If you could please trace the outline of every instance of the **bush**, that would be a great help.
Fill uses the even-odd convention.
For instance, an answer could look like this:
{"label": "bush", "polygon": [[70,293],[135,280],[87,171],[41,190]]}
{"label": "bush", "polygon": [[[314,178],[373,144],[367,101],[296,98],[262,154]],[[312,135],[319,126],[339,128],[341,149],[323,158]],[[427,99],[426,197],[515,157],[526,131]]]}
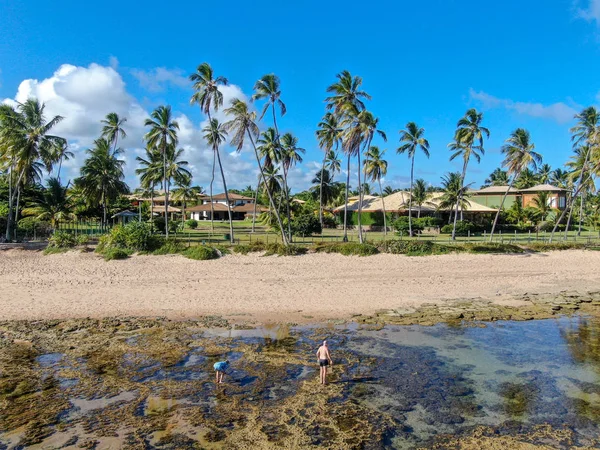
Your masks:
{"label": "bush", "polygon": [[214,248],[202,245],[198,246],[190,247],[182,253],[188,258],[196,260],[210,260],[219,258],[219,254]]}
{"label": "bush", "polygon": [[336,219],[334,215],[328,212],[324,212],[323,215],[323,226],[326,228],[336,228],[337,224]]}
{"label": "bush", "polygon": [[184,244],[174,239],[169,239],[164,241],[164,243],[158,248],[151,252],[154,255],[160,255],[175,254],[183,252],[186,248]]}
{"label": "bush", "polygon": [[263,241],[257,240],[259,241],[255,241],[248,245],[243,244],[234,246],[232,248],[234,252],[245,255],[252,252],[260,252],[266,250],[266,246]]}
{"label": "bush", "polygon": [[63,249],[68,248],[72,248],[77,245],[77,241],[76,236],[72,234],[64,231],[57,231],[49,238],[49,242],[48,247],[63,248]]}
{"label": "bush", "polygon": [[529,250],[542,252],[547,251],[565,250],[576,249],[582,249],[586,248],[586,244],[582,242],[554,242],[550,243],[540,242],[535,242],[522,246]]}
{"label": "bush", "polygon": [[110,248],[103,252],[103,256],[106,261],[115,260],[120,260],[128,258],[130,254],[129,252],[123,249],[117,248]]}
{"label": "bush", "polygon": [[329,243],[319,244],[314,247],[315,252],[320,253],[338,253],[347,256],[370,256],[379,253],[378,249],[374,245],[363,243],[363,244],[352,242],[348,243]]}
{"label": "bush", "polygon": [[183,230],[183,224],[181,221],[177,220],[170,220],[168,223],[170,233],[176,233]]}
{"label": "bush", "polygon": [[460,245],[466,250],[471,253],[523,253],[524,249],[516,245],[511,244],[495,243],[468,243]]}
{"label": "bush", "polygon": [[51,235],[52,228],[49,222],[37,220],[35,217],[26,217],[18,221],[18,232],[31,236],[34,232],[40,235]]}
{"label": "bush", "polygon": [[[404,235],[408,235],[409,229],[409,216],[400,216],[399,218],[392,222],[392,226],[396,231],[397,233],[401,233]],[[423,222],[419,219],[412,218],[412,230],[414,234],[420,233],[424,228]]]}
{"label": "bush", "polygon": [[164,243],[164,239],[151,233],[151,226],[147,223],[134,221],[122,226],[116,226],[110,230],[110,232],[100,238],[99,243],[96,249],[96,253],[102,253],[114,248],[125,250],[132,252],[149,251],[153,251],[161,247]]}
{"label": "bush", "polygon": [[89,240],[88,236],[85,234],[81,234],[76,237],[76,245],[78,246],[87,247]]}
{"label": "bush", "polygon": [[[479,229],[473,223],[466,221],[458,221],[456,225],[456,236],[466,236],[470,233],[468,232],[473,233]],[[453,224],[446,224],[441,229],[441,234],[452,234],[453,228]]]}
{"label": "bush", "polygon": [[315,234],[321,233],[322,230],[319,219],[312,211],[310,212],[304,212],[297,215],[292,218],[291,227],[293,235],[304,237],[309,236]]}
{"label": "bush", "polygon": [[437,217],[426,216],[426,217],[417,218],[416,221],[422,225],[424,227],[438,227],[442,226],[443,222],[443,220]]}
{"label": "bush", "polygon": [[197,229],[198,225],[198,221],[194,219],[190,219],[185,222],[185,223],[187,227],[194,230]]}
{"label": "bush", "polygon": [[165,219],[162,217],[157,217],[153,219],[154,231],[155,229],[158,233],[163,234],[165,233]]}
{"label": "bush", "polygon": [[270,256],[274,255],[283,256],[296,256],[306,254],[308,250],[306,247],[295,245],[288,245],[286,246],[280,243],[271,243],[266,245],[265,250],[264,256]]}
{"label": "bush", "polygon": [[431,241],[396,240],[384,241],[379,245],[379,249],[383,252],[394,254],[404,254],[410,256],[415,256],[439,254],[444,254],[449,252],[448,247],[437,244]]}

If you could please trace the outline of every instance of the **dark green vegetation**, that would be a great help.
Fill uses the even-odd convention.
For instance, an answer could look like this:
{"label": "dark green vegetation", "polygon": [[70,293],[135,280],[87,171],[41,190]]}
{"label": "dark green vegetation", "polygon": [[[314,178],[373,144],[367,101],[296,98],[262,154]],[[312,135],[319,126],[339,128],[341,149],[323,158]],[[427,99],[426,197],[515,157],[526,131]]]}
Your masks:
{"label": "dark green vegetation", "polygon": [[[331,448],[444,448],[451,441],[456,448],[483,448],[494,443],[513,449],[521,442],[573,448],[598,446],[600,410],[595,395],[600,389],[593,375],[600,373],[599,320],[592,318],[564,318],[554,321],[504,322],[496,324],[465,323],[420,327],[377,326],[365,325],[353,328],[321,326],[303,328],[286,325],[255,329],[242,325],[237,328],[217,316],[194,321],[170,321],[162,319],[92,319],[0,322],[0,445],[22,449],[35,444],[58,447],[68,445],[94,449],[109,445],[128,450],[142,448],[229,448],[234,449],[301,448],[326,445]],[[323,338],[330,342],[334,364],[329,386],[319,386],[314,351]],[[213,363],[225,359],[232,364],[223,386],[214,386]]]}

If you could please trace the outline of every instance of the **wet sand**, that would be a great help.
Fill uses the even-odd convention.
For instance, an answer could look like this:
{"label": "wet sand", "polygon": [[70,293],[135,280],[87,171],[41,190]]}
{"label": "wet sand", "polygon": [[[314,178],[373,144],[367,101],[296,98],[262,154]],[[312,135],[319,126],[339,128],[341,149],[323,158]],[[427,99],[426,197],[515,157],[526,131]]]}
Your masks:
{"label": "wet sand", "polygon": [[176,319],[218,314],[236,321],[312,321],[326,319],[345,319],[357,314],[372,314],[383,309],[414,307],[433,302],[442,303],[458,299],[483,299],[507,305],[519,305],[515,298],[527,293],[557,293],[564,290],[586,292],[600,289],[600,252],[579,250],[519,255],[483,255],[461,254],[415,257],[384,254],[368,257],[349,257],[333,254],[313,254],[297,257],[263,257],[259,255],[229,255],[215,261],[195,261],[179,256],[134,256],[127,260],[106,262],[95,254],[75,251],[47,256],[35,251],[10,250],[0,252],[0,320],[127,316],[163,316]]}

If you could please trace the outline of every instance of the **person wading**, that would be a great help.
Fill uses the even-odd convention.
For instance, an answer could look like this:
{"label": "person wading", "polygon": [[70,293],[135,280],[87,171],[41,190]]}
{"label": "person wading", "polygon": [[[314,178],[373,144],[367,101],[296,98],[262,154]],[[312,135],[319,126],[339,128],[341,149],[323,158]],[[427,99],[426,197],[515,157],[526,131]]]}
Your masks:
{"label": "person wading", "polygon": [[327,368],[328,366],[332,366],[332,362],[327,344],[327,341],[323,341],[322,345],[321,345],[316,353],[320,368],[320,383],[324,385],[326,384]]}

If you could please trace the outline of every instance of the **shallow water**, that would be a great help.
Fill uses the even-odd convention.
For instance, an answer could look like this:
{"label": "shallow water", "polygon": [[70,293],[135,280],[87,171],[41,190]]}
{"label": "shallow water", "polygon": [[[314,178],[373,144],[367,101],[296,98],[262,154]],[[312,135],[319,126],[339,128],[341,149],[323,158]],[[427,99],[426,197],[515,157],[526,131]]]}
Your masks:
{"label": "shallow water", "polygon": [[[540,424],[548,424],[557,429],[568,427],[573,433],[571,444],[595,446],[600,435],[600,321],[576,316],[549,320],[479,324],[420,326],[389,326],[377,330],[356,325],[292,327],[275,325],[251,330],[206,329],[171,332],[153,327],[158,336],[153,342],[149,331],[121,337],[118,332],[106,338],[116,350],[99,364],[92,355],[82,356],[52,348],[30,360],[27,371],[36,380],[32,393],[19,396],[5,392],[0,412],[15,419],[0,421],[0,448],[49,448],[93,442],[99,448],[192,448],[194,440],[206,447],[228,447],[247,438],[256,439],[257,446],[284,445],[292,438],[309,445],[332,443],[338,446],[377,448],[428,448],[442,435],[459,436],[469,434],[476,426],[485,426],[502,435],[526,434]],[[329,342],[334,362],[328,387],[320,387],[314,352],[323,338]],[[214,386],[213,363],[227,358],[232,365],[223,387]],[[152,346],[169,345],[168,350],[178,356],[167,358]],[[542,443],[560,448],[566,444],[545,439]],[[57,408],[52,414],[44,414],[45,404]]]}

